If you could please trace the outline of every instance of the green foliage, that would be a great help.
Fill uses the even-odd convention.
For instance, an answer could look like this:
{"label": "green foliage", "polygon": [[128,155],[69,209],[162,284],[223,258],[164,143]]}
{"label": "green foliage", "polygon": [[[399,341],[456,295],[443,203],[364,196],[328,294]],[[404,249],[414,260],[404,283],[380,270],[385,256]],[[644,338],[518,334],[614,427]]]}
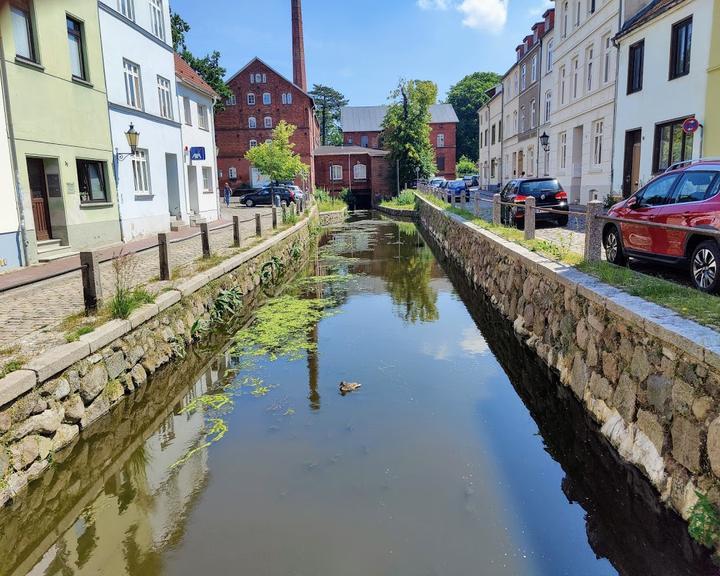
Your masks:
{"label": "green foliage", "polygon": [[174,51],[180,53],[187,49],[185,40],[185,36],[191,29],[190,25],[177,13],[171,10],[171,31]]}
{"label": "green foliage", "polygon": [[[260,274],[261,281],[263,285],[276,284],[284,272],[285,266],[283,262],[276,256],[274,256],[262,266]],[[288,218],[293,215],[288,214]]]}
{"label": "green foliage", "polygon": [[692,538],[703,545],[709,548],[713,548],[720,539],[720,514],[717,507],[712,504],[706,496],[696,491],[698,499],[697,503],[693,507],[690,512],[689,527],[689,532]]}
{"label": "green foliage", "polygon": [[25,362],[24,357],[19,359],[15,359],[11,361],[6,363],[0,370],[0,379],[6,376],[11,373],[21,369]]}
{"label": "green foliage", "polygon": [[479,125],[478,110],[488,99],[486,91],[501,82],[502,76],[493,72],[476,72],[465,77],[456,84],[452,86],[448,92],[447,100],[453,107],[458,116],[459,122],[457,129],[457,152],[458,158],[465,156],[471,159],[477,159],[479,151]]}
{"label": "green foliage", "polygon": [[320,188],[315,191],[315,199],[317,203],[319,212],[332,212],[347,209],[348,205],[346,201],[336,196],[331,195],[329,192],[321,188]]}
{"label": "green foliage", "polygon": [[136,309],[145,304],[154,303],[155,297],[143,288],[138,288],[130,290],[123,287],[118,287],[115,292],[112,298],[108,303],[109,314],[114,319],[126,319]]}
{"label": "green foliage", "polygon": [[466,156],[462,155],[457,162],[456,166],[457,174],[460,176],[471,174],[475,174],[478,172],[478,168],[475,162]]}
{"label": "green foliage", "polygon": [[245,155],[245,159],[247,160],[264,175],[274,182],[283,181],[291,181],[298,177],[305,177],[309,172],[309,167],[303,163],[300,156],[293,151],[295,146],[291,141],[293,135],[296,130],[295,126],[281,120],[273,131],[273,139],[249,150]]}
{"label": "green foliage", "polygon": [[341,145],[343,141],[339,125],[341,108],[348,105],[349,101],[342,93],[328,86],[315,84],[309,94],[315,100],[315,113],[320,126],[321,140],[321,145]]}
{"label": "green foliage", "polygon": [[415,210],[415,191],[411,189],[405,189],[396,197],[389,200],[383,200],[380,205],[385,207],[402,210]]}
{"label": "green foliage", "polygon": [[236,317],[243,309],[243,298],[241,290],[238,287],[220,291],[214,301],[208,319],[199,319],[195,321],[191,328],[191,337],[194,338],[207,333],[213,325],[228,323]]}
{"label": "green foliage", "polygon": [[84,325],[71,332],[65,334],[65,338],[68,343],[74,342],[79,340],[80,336],[94,332],[95,327],[91,325]]}
{"label": "green foliage", "polygon": [[401,184],[415,180],[419,170],[419,177],[428,177],[436,172],[433,148],[430,141],[430,123],[431,117],[429,107],[437,100],[437,86],[432,82],[415,80],[409,81],[401,80],[397,88],[391,95],[392,100],[382,124],[383,131],[384,147],[390,151],[390,159],[393,165],[399,162],[399,176]]}

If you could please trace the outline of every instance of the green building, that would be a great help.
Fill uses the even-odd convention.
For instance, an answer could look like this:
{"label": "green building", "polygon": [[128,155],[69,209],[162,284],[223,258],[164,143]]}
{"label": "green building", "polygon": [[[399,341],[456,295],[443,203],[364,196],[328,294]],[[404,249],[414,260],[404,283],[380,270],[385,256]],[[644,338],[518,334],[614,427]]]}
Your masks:
{"label": "green building", "polygon": [[0,3],[0,25],[3,83],[7,90],[7,115],[10,143],[14,148],[21,192],[28,262],[46,261],[80,250],[118,242],[121,238],[118,205],[114,176],[107,96],[101,47],[97,0],[11,0]]}

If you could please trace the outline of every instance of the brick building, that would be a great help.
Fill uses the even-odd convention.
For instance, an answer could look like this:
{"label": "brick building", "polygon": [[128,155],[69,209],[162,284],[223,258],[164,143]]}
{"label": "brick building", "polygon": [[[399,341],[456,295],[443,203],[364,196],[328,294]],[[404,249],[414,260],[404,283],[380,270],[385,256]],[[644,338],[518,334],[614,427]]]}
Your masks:
{"label": "brick building", "polygon": [[[431,131],[430,137],[435,153],[438,175],[450,179],[454,179],[456,175],[456,129],[458,118],[451,104],[437,104],[430,107],[431,119],[430,127]],[[382,123],[387,111],[387,106],[366,106],[358,107],[351,106],[341,109],[341,121],[345,146],[359,146],[365,148],[382,149]]]}
{"label": "brick building", "polygon": [[315,117],[313,100],[307,93],[301,5],[301,0],[291,0],[292,11],[293,61],[293,82],[286,78],[257,57],[230,78],[227,83],[233,95],[226,103],[225,110],[217,113],[215,122],[218,153],[218,177],[221,189],[227,180],[234,189],[243,186],[255,187],[267,180],[244,157],[249,149],[272,138],[272,130],[283,119],[297,128],[293,138],[295,151],[310,168],[309,186],[313,188],[315,180],[313,157],[313,150],[319,143],[319,127]]}
{"label": "brick building", "polygon": [[338,194],[343,188],[347,188],[352,194],[351,204],[356,208],[368,208],[377,203],[381,198],[392,196],[394,189],[392,185],[394,174],[387,157],[389,152],[373,148],[349,145],[351,146],[320,146],[315,149],[315,170],[317,187],[327,190],[334,195]]}

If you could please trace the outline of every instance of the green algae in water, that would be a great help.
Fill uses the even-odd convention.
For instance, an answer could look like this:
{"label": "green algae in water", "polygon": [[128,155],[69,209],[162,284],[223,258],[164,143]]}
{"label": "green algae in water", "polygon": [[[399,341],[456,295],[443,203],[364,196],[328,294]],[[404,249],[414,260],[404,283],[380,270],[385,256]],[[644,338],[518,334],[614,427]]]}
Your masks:
{"label": "green algae in water", "polygon": [[323,276],[311,276],[303,278],[297,281],[297,285],[325,284],[348,282],[356,276],[352,274],[331,274]]}

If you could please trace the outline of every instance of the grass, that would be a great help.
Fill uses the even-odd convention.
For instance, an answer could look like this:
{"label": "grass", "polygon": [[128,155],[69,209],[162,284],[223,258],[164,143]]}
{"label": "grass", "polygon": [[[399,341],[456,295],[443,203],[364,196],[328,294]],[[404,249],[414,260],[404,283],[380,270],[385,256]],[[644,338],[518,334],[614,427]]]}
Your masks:
{"label": "grass", "polygon": [[343,198],[333,196],[325,190],[319,189],[315,193],[315,199],[319,212],[333,212],[348,209],[348,205]]}
{"label": "grass", "polygon": [[110,301],[108,302],[107,307],[110,317],[114,319],[126,319],[136,309],[145,304],[153,303],[156,297],[143,288],[136,288],[132,290],[117,290]]}
{"label": "grass", "polygon": [[84,325],[76,329],[65,334],[66,341],[69,343],[74,342],[79,340],[80,336],[91,333],[95,330],[95,326],[91,325]]}
{"label": "grass", "polygon": [[0,379],[15,371],[20,370],[27,360],[25,357],[18,357],[6,363],[0,369]]}
{"label": "grass", "polygon": [[389,200],[383,200],[380,204],[380,206],[398,210],[415,210],[415,191],[410,189],[405,189],[396,197]]}
{"label": "grass", "polygon": [[195,270],[200,273],[208,270],[218,265],[223,262],[227,258],[223,256],[216,253],[212,253],[209,258],[204,258],[202,257],[197,259],[196,262]]}
{"label": "grass", "polygon": [[19,345],[13,345],[1,348],[0,349],[0,356],[11,356],[17,354],[20,350],[21,349]]}

